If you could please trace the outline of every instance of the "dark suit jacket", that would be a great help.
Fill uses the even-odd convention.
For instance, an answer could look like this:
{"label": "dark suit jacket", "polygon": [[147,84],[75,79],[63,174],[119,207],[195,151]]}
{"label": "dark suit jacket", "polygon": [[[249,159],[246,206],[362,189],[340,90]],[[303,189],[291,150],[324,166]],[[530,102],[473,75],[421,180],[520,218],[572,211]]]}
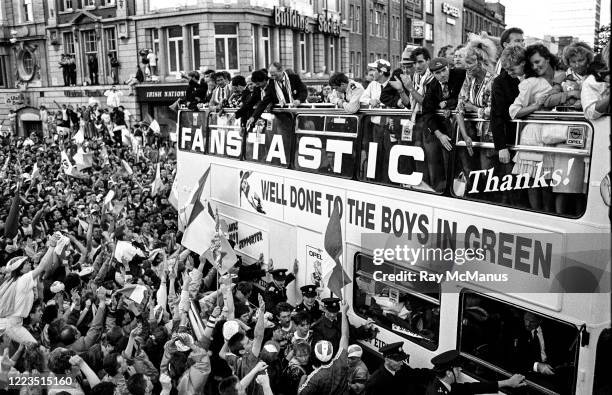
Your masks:
{"label": "dark suit jacket", "polygon": [[494,144],[496,150],[501,150],[506,148],[509,144],[513,144],[516,132],[514,123],[512,124],[509,112],[509,108],[519,93],[519,79],[509,76],[506,71],[502,71],[502,73],[493,80],[492,87],[490,127],[493,135]]}
{"label": "dark suit jacket", "polygon": [[396,89],[392,87],[388,82],[387,84],[381,91],[380,100],[386,107],[391,108],[398,108],[398,102],[400,99],[400,95]]}
{"label": "dark suit jacket", "polygon": [[[252,116],[254,119],[258,119],[265,110],[269,104],[278,104],[278,100],[276,93],[275,85],[271,79],[265,89],[265,93],[263,98],[257,106]],[[301,102],[305,102],[308,96],[307,86],[302,82],[300,78],[297,74],[287,73],[293,92],[291,92],[291,100],[300,100]]]}
{"label": "dark suit jacket", "polygon": [[237,119],[241,119],[244,124],[246,121],[253,113],[255,109],[261,100],[261,88],[255,86],[253,92],[249,92],[247,88],[243,93],[242,106],[236,111],[235,118]]}
{"label": "dark suit jacket", "polygon": [[[445,120],[445,118],[436,114],[440,110],[439,103],[445,100],[443,97],[441,84],[434,78],[427,86],[422,108],[425,125],[432,134],[436,129],[450,137],[451,131],[449,127],[450,123]],[[461,90],[466,74],[464,69],[459,69],[455,68],[450,70],[448,85],[450,97],[446,100],[447,104],[445,108],[453,110],[456,108],[459,94]]]}
{"label": "dark suit jacket", "polygon": [[[544,340],[544,344],[547,360],[546,362],[554,368],[570,361],[570,348],[567,343],[563,343],[558,339],[562,339],[566,342],[571,342],[573,339],[570,333],[565,334],[565,328],[554,328],[543,324],[541,327]],[[514,338],[513,345],[513,355],[515,368],[520,373],[526,373],[533,372],[533,366],[535,362],[542,362],[539,348],[533,345],[531,332],[524,329]],[[561,336],[557,339],[560,334]]]}

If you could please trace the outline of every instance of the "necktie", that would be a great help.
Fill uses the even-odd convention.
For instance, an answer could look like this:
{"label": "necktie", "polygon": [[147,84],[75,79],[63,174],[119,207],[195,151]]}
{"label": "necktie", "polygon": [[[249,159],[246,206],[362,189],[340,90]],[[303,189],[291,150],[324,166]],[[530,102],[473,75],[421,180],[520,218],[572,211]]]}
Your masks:
{"label": "necktie", "polygon": [[289,92],[289,90],[287,78],[284,78],[283,81],[283,93],[285,97],[286,102],[289,103],[292,101],[291,98],[291,92]]}
{"label": "necktie", "polygon": [[537,335],[537,328],[532,331],[531,341],[533,349],[533,353],[537,360],[540,361],[541,357],[541,347],[538,336]]}
{"label": "necktie", "polygon": [[449,91],[448,84],[444,83],[442,85],[442,94],[444,99],[446,99],[448,98],[450,94]]}

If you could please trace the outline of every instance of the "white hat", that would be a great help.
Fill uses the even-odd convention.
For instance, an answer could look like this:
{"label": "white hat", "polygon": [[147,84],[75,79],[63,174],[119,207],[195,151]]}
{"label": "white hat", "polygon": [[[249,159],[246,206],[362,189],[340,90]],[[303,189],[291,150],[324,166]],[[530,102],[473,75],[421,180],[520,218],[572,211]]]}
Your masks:
{"label": "white hat", "polygon": [[4,270],[7,274],[12,272],[21,266],[28,258],[27,256],[18,256],[20,257],[15,257],[11,259],[5,267]]}
{"label": "white hat", "polygon": [[362,348],[358,345],[357,344],[353,344],[348,347],[348,357],[361,357],[363,353],[363,352]]}
{"label": "white hat", "polygon": [[80,272],[77,274],[81,277],[87,276],[88,275],[94,272],[94,268],[91,266],[84,266]]}
{"label": "white hat", "polygon": [[330,341],[325,340],[321,340],[316,343],[315,348],[315,355],[319,361],[325,363],[331,360],[333,356],[333,346]]}
{"label": "white hat", "polygon": [[227,341],[234,335],[239,332],[239,325],[236,321],[232,320],[228,320],[230,321],[226,321],[223,325],[222,333],[225,340]]}
{"label": "white hat", "polygon": [[56,294],[65,290],[65,286],[62,282],[58,281],[56,281],[51,285],[50,290],[52,293]]}

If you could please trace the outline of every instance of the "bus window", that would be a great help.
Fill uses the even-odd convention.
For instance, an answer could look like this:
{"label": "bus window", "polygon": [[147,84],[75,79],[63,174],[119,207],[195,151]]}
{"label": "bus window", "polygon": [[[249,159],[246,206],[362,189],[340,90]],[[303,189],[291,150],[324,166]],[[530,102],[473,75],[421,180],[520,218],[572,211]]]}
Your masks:
{"label": "bus window", "polygon": [[374,265],[371,257],[357,253],[355,259],[355,276],[353,300],[353,308],[356,313],[366,319],[371,318],[376,324],[428,349],[433,350],[437,348],[439,332],[440,292],[439,286],[435,289],[428,289],[427,294],[413,290],[420,285],[400,281],[388,282],[378,277],[382,274],[398,274],[406,269],[387,262],[380,266]]}
{"label": "bus window", "polygon": [[540,212],[570,217],[580,217],[586,209],[586,204],[592,132],[591,126],[585,123],[528,121],[519,123],[517,133],[516,144],[511,150],[511,163],[504,164],[499,162],[499,153],[494,148],[491,135],[486,133],[488,122],[465,120],[466,132],[473,142],[473,151],[471,155],[459,132],[455,159],[453,176],[455,180],[453,192],[456,196],[534,210]]}
{"label": "bus window", "polygon": [[579,333],[576,327],[483,295],[463,290],[460,301],[461,305],[459,318],[458,345],[463,357],[463,371],[481,381],[506,379],[510,374],[519,373],[525,375],[529,386],[529,393],[548,394],[552,393],[563,394],[572,394],[575,384],[579,339]]}
{"label": "bus window", "polygon": [[364,127],[361,144],[361,162],[358,174],[359,180],[385,184],[408,189],[438,193],[442,193],[446,186],[445,177],[446,171],[443,159],[434,155],[427,155],[425,136],[424,124],[421,117],[417,117],[415,124],[408,113],[407,115],[373,116],[366,117],[363,123]]}
{"label": "bus window", "polygon": [[612,356],[610,352],[612,345],[612,331],[610,328],[606,328],[601,333],[597,344],[595,365],[594,374],[593,395],[609,395],[612,391],[612,378],[610,374],[612,370]]}
{"label": "bus window", "polygon": [[258,162],[278,166],[287,167],[291,153],[291,143],[293,132],[293,120],[291,114],[287,113],[264,113],[254,126],[247,136],[245,152],[245,160]]}
{"label": "bus window", "polygon": [[296,147],[294,161],[295,168],[299,170],[348,178],[352,178],[356,161],[355,151],[358,119],[354,116],[298,115],[296,133]]}
{"label": "bus window", "polygon": [[216,112],[210,112],[208,117],[209,143],[209,154],[218,155],[235,158],[240,158],[242,154],[242,147],[243,145],[241,133],[240,121],[235,119],[233,114],[220,114]]}

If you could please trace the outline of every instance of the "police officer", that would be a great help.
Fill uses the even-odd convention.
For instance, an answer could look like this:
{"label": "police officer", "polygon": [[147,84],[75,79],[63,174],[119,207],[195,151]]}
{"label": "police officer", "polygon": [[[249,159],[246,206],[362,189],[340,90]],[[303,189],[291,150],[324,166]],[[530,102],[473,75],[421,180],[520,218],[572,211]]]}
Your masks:
{"label": "police officer", "polygon": [[449,350],[431,359],[436,377],[432,382],[427,389],[427,395],[465,395],[487,393],[497,393],[500,388],[505,387],[518,388],[526,385],[524,375],[516,374],[505,380],[474,383],[457,383],[457,377],[461,372],[460,353],[455,350]]}
{"label": "police officer", "polygon": [[384,362],[382,366],[372,374],[365,387],[365,394],[369,395],[420,394],[424,393],[427,383],[433,380],[432,372],[428,369],[413,369],[406,362],[410,356],[403,351],[403,342],[397,342],[381,347],[379,350],[384,358]]}
{"label": "police officer", "polygon": [[328,340],[333,346],[336,351],[338,348],[341,335],[341,324],[338,318],[338,313],[340,310],[340,299],[333,297],[322,299],[324,307],[323,316],[312,325],[311,329],[313,333],[312,344],[316,344],[319,340]]}
{"label": "police officer", "polygon": [[317,321],[323,314],[316,299],[317,295],[317,285],[307,285],[300,287],[300,289],[303,298],[301,303],[296,306],[295,311],[298,312],[304,312],[308,314],[310,318],[311,323]]}
{"label": "police officer", "polygon": [[361,84],[349,79],[345,74],[339,72],[332,75],[329,80],[329,84],[334,91],[330,94],[330,103],[336,104],[339,107],[350,113],[356,113],[360,107],[360,98],[364,92],[364,88]]}
{"label": "police officer", "polygon": [[269,271],[271,277],[271,281],[267,283],[264,294],[264,298],[266,306],[266,310],[269,311],[276,312],[275,306],[282,302],[287,302],[286,286],[295,279],[295,275],[293,273],[287,274],[288,269],[274,269]]}

